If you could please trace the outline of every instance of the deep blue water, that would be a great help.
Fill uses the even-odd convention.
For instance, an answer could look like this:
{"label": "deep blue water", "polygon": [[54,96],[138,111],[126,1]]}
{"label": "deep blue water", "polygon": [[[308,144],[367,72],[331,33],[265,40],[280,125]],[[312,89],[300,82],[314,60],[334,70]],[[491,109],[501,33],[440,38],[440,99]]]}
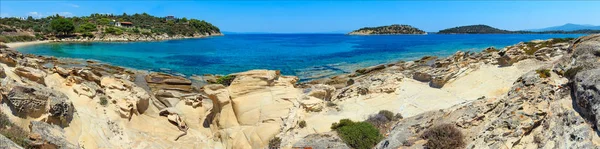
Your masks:
{"label": "deep blue water", "polygon": [[522,34],[490,35],[405,35],[383,36],[349,36],[341,34],[233,34],[217,37],[151,42],[121,43],[55,43],[38,45],[19,48],[20,52],[49,56],[75,58],[93,59],[116,65],[145,70],[178,72],[186,75],[219,74],[226,74],[254,69],[268,69],[281,70],[283,74],[299,76],[303,80],[329,76],[337,74],[351,72],[358,68],[401,60],[414,60],[426,55],[447,56],[452,54],[459,50],[478,52],[488,47],[493,46],[498,48],[524,41],[562,37],[578,37],[584,35],[576,34]]}

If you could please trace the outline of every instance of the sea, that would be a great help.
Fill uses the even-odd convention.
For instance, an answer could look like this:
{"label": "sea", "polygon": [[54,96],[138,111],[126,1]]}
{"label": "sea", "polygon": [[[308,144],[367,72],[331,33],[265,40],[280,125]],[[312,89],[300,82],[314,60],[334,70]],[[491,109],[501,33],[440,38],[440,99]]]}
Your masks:
{"label": "sea", "polygon": [[280,70],[282,74],[298,76],[302,82],[352,72],[360,68],[381,64],[402,61],[415,60],[425,56],[449,56],[458,51],[466,51],[479,52],[489,47],[495,47],[500,49],[506,46],[537,39],[564,38],[569,37],[576,38],[585,34],[456,34],[446,35],[439,34],[417,35],[387,35],[353,36],[341,34],[227,34],[229,35],[203,38],[147,42],[112,43],[106,42],[74,43],[50,43],[16,48],[23,53],[66,58],[89,59],[96,60],[114,65],[137,69],[178,74],[188,76],[196,75],[213,74],[223,75],[255,69],[261,69]]}

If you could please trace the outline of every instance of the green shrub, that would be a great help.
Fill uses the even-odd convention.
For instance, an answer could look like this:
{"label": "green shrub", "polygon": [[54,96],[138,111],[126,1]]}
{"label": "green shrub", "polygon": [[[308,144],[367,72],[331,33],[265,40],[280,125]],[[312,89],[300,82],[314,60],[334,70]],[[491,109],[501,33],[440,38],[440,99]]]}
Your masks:
{"label": "green shrub", "polygon": [[393,120],[394,114],[394,113],[388,110],[382,110],[377,113],[384,116],[389,120]]}
{"label": "green shrub", "polygon": [[104,97],[100,97],[100,101],[99,102],[102,106],[106,106],[108,103],[108,102],[107,98],[103,96]]}
{"label": "green shrub", "polygon": [[428,148],[441,149],[450,149],[461,148],[465,146],[464,140],[463,142],[464,137],[461,131],[457,129],[454,125],[450,124],[441,124],[443,125],[438,125],[430,128],[424,132],[420,137],[427,140],[427,143],[424,145]]}
{"label": "green shrub", "polygon": [[299,127],[302,128],[306,127],[306,125],[307,125],[305,120],[303,120],[299,122]]}
{"label": "green shrub", "polygon": [[331,128],[334,129],[342,139],[345,143],[354,148],[361,149],[369,149],[376,145],[383,138],[378,129],[369,123],[365,122],[354,122],[348,119],[343,119],[338,123],[334,123]]}
{"label": "green shrub", "polygon": [[269,141],[269,149],[279,149],[281,145],[281,138],[277,137],[274,138]]}
{"label": "green shrub", "polygon": [[550,70],[548,69],[539,69],[537,70],[536,71],[536,72],[539,76],[541,78],[547,78],[551,76]]}
{"label": "green shrub", "polygon": [[392,120],[396,121],[402,119],[403,119],[403,118],[402,114],[398,113],[394,116],[394,119]]}
{"label": "green shrub", "polygon": [[76,32],[83,33],[88,32],[92,32],[97,31],[96,25],[95,25],[91,23],[85,23],[77,27]]}
{"label": "green shrub", "polygon": [[93,34],[89,32],[86,32],[82,34],[83,37],[87,37],[92,38],[95,36]]}
{"label": "green shrub", "polygon": [[564,74],[564,76],[570,79],[571,78],[575,77],[576,74],[580,72],[583,68],[581,67],[573,67],[575,68],[571,68],[567,70]]}
{"label": "green shrub", "polygon": [[2,112],[0,112],[0,134],[11,140],[15,143],[25,148],[31,148],[28,138],[28,132],[10,122],[7,115],[6,115]]}
{"label": "green shrub", "polygon": [[326,106],[329,107],[334,107],[338,105],[330,101],[326,103]]}
{"label": "green shrub", "polygon": [[355,123],[349,119],[341,119],[338,124],[337,122],[336,122],[331,125],[333,126],[329,127],[333,130],[335,130],[341,127],[351,125]]}
{"label": "green shrub", "polygon": [[123,34],[123,30],[122,30],[118,28],[113,27],[109,27],[105,29],[105,33],[117,35],[119,35]]}
{"label": "green shrub", "polygon": [[217,83],[220,84],[222,84],[226,86],[229,86],[235,78],[237,76],[231,75],[227,75],[225,76],[220,77],[217,79]]}

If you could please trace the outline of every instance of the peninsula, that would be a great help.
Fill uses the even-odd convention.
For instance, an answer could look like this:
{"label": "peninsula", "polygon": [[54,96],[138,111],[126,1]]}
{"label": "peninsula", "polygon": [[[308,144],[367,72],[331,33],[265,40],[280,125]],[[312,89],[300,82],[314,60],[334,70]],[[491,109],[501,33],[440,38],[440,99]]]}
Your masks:
{"label": "peninsula", "polygon": [[16,42],[43,40],[74,41],[149,41],[188,38],[194,38],[218,35],[222,35],[219,28],[203,20],[182,18],[178,18],[173,16],[157,17],[144,13],[131,15],[124,13],[120,15],[104,14],[95,13],[88,16],[74,17],[67,17],[58,15],[54,15],[42,18],[35,18],[31,17],[25,18],[0,18],[0,41],[5,43]]}
{"label": "peninsula", "polygon": [[413,27],[409,25],[401,25],[396,24],[387,26],[371,27],[365,27],[348,33],[348,35],[385,35],[404,34],[426,34],[426,32],[417,28]]}

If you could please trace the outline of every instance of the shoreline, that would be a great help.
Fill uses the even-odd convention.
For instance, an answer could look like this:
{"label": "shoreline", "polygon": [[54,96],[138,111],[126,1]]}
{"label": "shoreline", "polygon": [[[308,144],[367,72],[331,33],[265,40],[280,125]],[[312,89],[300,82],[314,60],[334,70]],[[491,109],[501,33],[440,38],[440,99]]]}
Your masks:
{"label": "shoreline", "polygon": [[81,40],[75,39],[71,39],[67,38],[63,39],[47,40],[29,41],[19,42],[3,43],[10,48],[15,49],[17,48],[29,46],[42,44],[53,43],[87,43],[96,42],[107,43],[105,42],[112,43],[112,42],[119,43],[124,43],[145,42],[156,42],[174,40],[196,39],[205,38],[216,36],[224,36],[224,34],[220,33],[222,34],[208,35],[208,36],[188,37],[174,38],[159,40],[99,40],[79,39]]}
{"label": "shoreline", "polygon": [[28,46],[41,44],[53,42],[50,40],[42,40],[40,41],[30,41],[20,42],[4,43],[4,44],[10,48],[16,49],[14,48],[16,48]]}

